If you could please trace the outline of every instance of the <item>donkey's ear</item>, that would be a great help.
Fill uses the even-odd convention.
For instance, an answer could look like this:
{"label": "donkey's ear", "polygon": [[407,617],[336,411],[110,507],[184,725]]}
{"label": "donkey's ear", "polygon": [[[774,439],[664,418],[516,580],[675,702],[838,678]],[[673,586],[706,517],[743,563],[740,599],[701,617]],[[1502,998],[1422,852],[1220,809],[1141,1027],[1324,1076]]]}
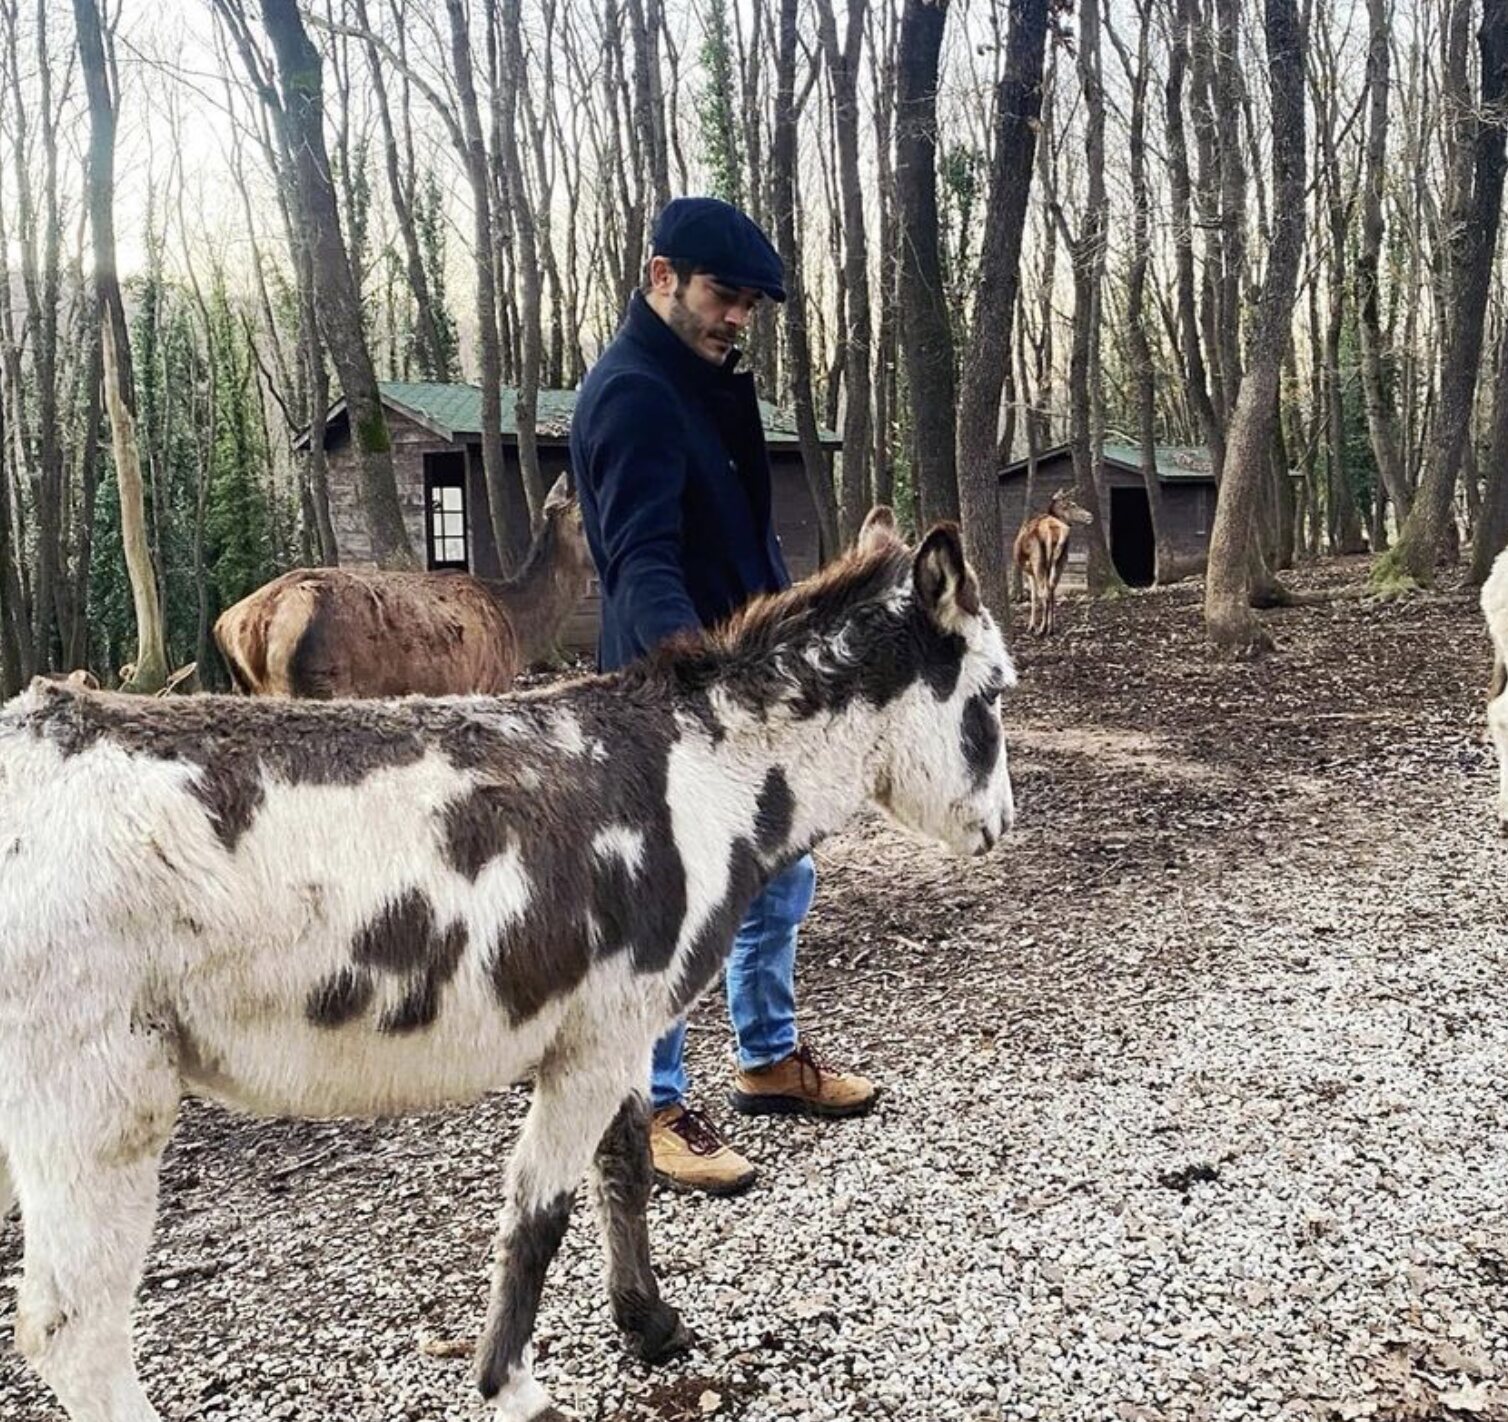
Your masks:
{"label": "donkey's ear", "polygon": [[571,495],[570,475],[568,471],[560,474],[549,491],[543,506],[546,514],[564,506],[569,502]]}
{"label": "donkey's ear", "polygon": [[901,541],[895,515],[889,506],[876,505],[870,511],[860,529],[856,544],[857,549],[863,552],[872,552]]}
{"label": "donkey's ear", "polygon": [[958,631],[966,619],[978,615],[981,607],[977,582],[965,559],[960,533],[956,524],[949,522],[934,526],[923,541],[915,556],[913,564],[913,582],[917,598],[938,624],[947,631]]}

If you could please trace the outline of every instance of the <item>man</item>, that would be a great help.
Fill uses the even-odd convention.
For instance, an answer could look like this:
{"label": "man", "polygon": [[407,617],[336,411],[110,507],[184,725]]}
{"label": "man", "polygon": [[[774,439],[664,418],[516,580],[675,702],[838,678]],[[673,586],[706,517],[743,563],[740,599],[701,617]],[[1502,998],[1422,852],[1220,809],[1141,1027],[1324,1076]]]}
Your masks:
{"label": "man", "polygon": [[[599,662],[605,670],[629,663],[674,633],[717,623],[757,594],[781,590],[790,581],[771,521],[771,477],[752,375],[737,372],[737,342],[761,300],[784,301],[783,264],[763,232],[742,212],[713,198],[672,200],[656,221],[644,289],[634,294],[624,324],[583,383],[572,420],[571,454],[586,532],[602,585]],[[872,1106],[875,1088],[862,1077],[830,1070],[797,1035],[793,981],[797,931],[810,906],[816,878],[809,856],[769,882],[739,929],[725,979],[737,1046],[737,1069],[730,1101],[739,1112],[852,1116]],[[687,1106],[683,1021],[656,1045],[653,1062],[651,1147],[657,1172],[682,1188],[732,1195],[752,1184],[756,1172],[702,1113]]]}

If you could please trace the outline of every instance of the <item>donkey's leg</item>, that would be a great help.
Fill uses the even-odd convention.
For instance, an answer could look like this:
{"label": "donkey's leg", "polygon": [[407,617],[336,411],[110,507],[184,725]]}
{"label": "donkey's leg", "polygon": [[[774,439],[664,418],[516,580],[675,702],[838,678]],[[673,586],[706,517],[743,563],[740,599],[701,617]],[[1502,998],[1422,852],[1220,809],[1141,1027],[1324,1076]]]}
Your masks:
{"label": "donkey's leg", "polygon": [[154,1224],[160,1158],[176,1113],[180,1085],[165,1056],[154,1064],[141,1060],[152,1052],[138,1039],[114,1053],[109,1042],[95,1043],[87,1059],[109,1070],[108,1076],[61,1067],[45,1090],[32,1082],[22,1112],[8,1113],[0,1128],[22,1208],[25,1262],[17,1300],[16,1345],[58,1397],[72,1422],[157,1422],[158,1416],[139,1384],[132,1355],[131,1309]]}
{"label": "donkey's leg", "polygon": [[563,1417],[534,1378],[530,1360],[532,1335],[545,1276],[567,1228],[575,1189],[592,1161],[594,1150],[637,1077],[632,1067],[606,1049],[596,1054],[579,1050],[550,1057],[541,1066],[529,1112],[508,1170],[505,1203],[495,1245],[495,1265],[487,1321],[476,1352],[476,1378],[483,1397],[495,1404],[500,1422],[530,1422]]}
{"label": "donkey's leg", "polygon": [[17,1201],[17,1193],[4,1152],[0,1149],[0,1224],[4,1223],[11,1213]]}
{"label": "donkey's leg", "polygon": [[1499,793],[1496,810],[1501,833],[1508,834],[1508,690],[1490,701],[1487,710],[1487,718],[1490,734],[1495,748],[1499,770]]}
{"label": "donkey's leg", "polygon": [[595,1203],[604,1239],[608,1290],[616,1322],[631,1337],[642,1360],[653,1363],[687,1347],[691,1340],[675,1309],[662,1301],[650,1258],[646,1214],[653,1178],[649,1141],[649,1104],[640,1092],[625,1098],[597,1148],[593,1169]]}

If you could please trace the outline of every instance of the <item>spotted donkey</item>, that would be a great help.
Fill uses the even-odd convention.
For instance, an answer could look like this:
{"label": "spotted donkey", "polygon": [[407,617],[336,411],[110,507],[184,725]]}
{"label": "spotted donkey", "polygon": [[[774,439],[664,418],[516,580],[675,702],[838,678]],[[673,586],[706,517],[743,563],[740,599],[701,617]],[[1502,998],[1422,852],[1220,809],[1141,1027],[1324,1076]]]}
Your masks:
{"label": "spotted donkey", "polygon": [[204,697],[150,702],[38,681],[0,713],[0,1142],[21,1204],[25,1249],[15,1339],[76,1422],[149,1422],[157,1417],[135,1375],[129,1316],[153,1222],[160,1157],[185,1091],[255,1112],[302,1116],[386,1114],[463,1100],[533,1075],[534,1098],[508,1170],[490,1304],[475,1363],[478,1386],[507,1422],[562,1417],[532,1374],[530,1341],[545,1273],[565,1230],[575,1188],[590,1168],[606,1243],[607,1285],[616,1319],[647,1359],[683,1347],[687,1337],[651,1272],[645,1214],[650,1183],[644,1091],[652,1042],[716,977],[741,916],[763,881],[869,803],[958,852],[983,853],[1013,821],[1013,804],[996,702],[1015,673],[950,525],[935,528],[912,556],[877,509],[858,547],[822,575],[623,672],[519,697],[323,703]]}

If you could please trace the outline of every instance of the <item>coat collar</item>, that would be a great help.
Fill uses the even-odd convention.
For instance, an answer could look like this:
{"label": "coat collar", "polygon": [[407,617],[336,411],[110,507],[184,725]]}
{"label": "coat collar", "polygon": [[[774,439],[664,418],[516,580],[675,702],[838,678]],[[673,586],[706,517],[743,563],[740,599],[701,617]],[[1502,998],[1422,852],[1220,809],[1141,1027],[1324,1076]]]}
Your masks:
{"label": "coat collar", "polygon": [[721,366],[715,365],[695,353],[649,305],[642,292],[636,290],[631,298],[623,329],[629,338],[675,372],[678,377],[699,389],[728,389],[740,376],[737,366],[742,354],[735,346]]}

